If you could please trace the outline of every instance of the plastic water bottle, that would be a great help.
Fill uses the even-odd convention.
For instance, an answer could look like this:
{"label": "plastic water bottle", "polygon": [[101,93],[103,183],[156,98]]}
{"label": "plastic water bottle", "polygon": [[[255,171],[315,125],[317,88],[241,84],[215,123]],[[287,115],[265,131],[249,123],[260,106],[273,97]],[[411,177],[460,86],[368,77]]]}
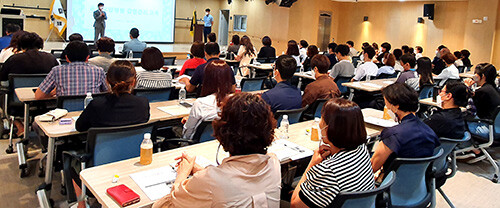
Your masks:
{"label": "plastic water bottle", "polygon": [[313,141],[317,141],[321,140],[318,138],[320,137],[319,132],[319,128],[320,118],[316,117],[314,120],[313,124],[311,128],[311,140]]}
{"label": "plastic water bottle", "polygon": [[300,74],[303,74],[304,72],[304,67],[300,67],[300,71],[299,69]]}
{"label": "plastic water bottle", "polygon": [[282,132],[281,138],[284,139],[288,139],[289,137],[288,133],[289,125],[288,115],[283,115],[283,118],[280,124],[281,134]]}
{"label": "plastic water bottle", "polygon": [[144,136],[144,138],[141,144],[140,149],[140,164],[143,165],[148,165],[152,163],[153,145],[151,138],[151,134],[149,133],[145,133]]}
{"label": "plastic water bottle", "polygon": [[179,103],[184,103],[186,99],[186,91],[184,86],[183,85],[179,92]]}
{"label": "plastic water bottle", "polygon": [[86,98],[84,100],[84,110],[88,105],[93,99],[92,95],[89,91],[86,95]]}
{"label": "plastic water bottle", "polygon": [[133,52],[131,51],[129,51],[128,56],[129,59],[133,58]]}

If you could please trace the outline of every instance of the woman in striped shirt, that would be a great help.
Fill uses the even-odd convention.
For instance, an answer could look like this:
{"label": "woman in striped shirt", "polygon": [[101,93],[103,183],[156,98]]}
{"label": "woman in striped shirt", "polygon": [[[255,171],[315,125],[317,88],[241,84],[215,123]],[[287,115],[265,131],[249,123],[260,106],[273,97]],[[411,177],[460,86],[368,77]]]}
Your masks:
{"label": "woman in striped shirt", "polygon": [[314,153],[306,170],[294,191],[292,196],[291,203],[291,207],[325,207],[329,206],[340,192],[353,192],[370,190],[374,188],[374,177],[372,171],[370,160],[370,156],[365,145],[367,135],[361,110],[359,106],[353,102],[343,99],[333,99],[326,102],[321,112],[322,118],[319,124],[321,139],[324,143]]}
{"label": "woman in striped shirt", "polygon": [[164,65],[163,54],[158,48],[154,47],[149,47],[144,50],[141,59],[141,64],[142,68],[146,70],[141,72],[137,73],[137,84],[136,88],[141,89],[168,88],[172,86],[172,75],[169,73],[162,72],[161,69]]}

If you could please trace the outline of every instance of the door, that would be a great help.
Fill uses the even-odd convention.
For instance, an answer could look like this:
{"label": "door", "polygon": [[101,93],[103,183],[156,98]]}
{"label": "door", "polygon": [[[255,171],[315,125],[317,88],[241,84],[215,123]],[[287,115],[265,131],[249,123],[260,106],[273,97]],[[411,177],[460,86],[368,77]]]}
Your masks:
{"label": "door", "polygon": [[320,12],[319,22],[318,29],[318,46],[321,51],[328,51],[328,45],[330,41],[331,25],[331,18],[332,14],[329,12]]}
{"label": "door", "polygon": [[228,44],[228,38],[229,20],[229,10],[220,10],[219,30],[218,35],[218,43],[222,46],[227,46]]}

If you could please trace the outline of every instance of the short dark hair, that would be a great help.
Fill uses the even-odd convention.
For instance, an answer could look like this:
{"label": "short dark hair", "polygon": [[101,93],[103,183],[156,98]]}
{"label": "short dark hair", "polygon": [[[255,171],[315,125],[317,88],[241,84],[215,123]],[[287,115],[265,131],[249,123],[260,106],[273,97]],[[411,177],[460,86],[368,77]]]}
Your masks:
{"label": "short dark hair", "polygon": [[307,51],[307,55],[308,57],[312,57],[317,54],[319,54],[319,52],[318,47],[314,45],[310,45],[309,47],[308,45]]}
{"label": "short dark hair", "polygon": [[133,83],[136,79],[136,73],[134,65],[130,61],[124,60],[117,60],[110,65],[108,70],[106,74],[106,81],[110,84],[112,93],[117,96],[121,94],[129,92],[132,87],[133,89]]}
{"label": "short dark hair", "polygon": [[204,10],[207,12],[209,12],[212,11],[208,8]]}
{"label": "short dark hair", "polygon": [[391,44],[387,42],[385,42],[381,44],[381,47],[385,48],[388,53],[391,49]]}
{"label": "short dark hair", "polygon": [[403,52],[403,54],[409,53],[409,46],[407,45],[403,45],[401,48]]}
{"label": "short dark hair", "polygon": [[300,40],[300,44],[303,48],[307,48],[309,45],[307,41],[305,40]]}
{"label": "short dark hair", "polygon": [[208,34],[207,37],[210,42],[216,42],[216,34],[212,32],[213,33]]}
{"label": "short dark hair", "polygon": [[65,54],[69,61],[74,62],[82,62],[86,61],[89,55],[89,50],[88,45],[81,41],[73,41],[68,44],[64,50]]}
{"label": "short dark hair", "polygon": [[330,67],[330,63],[331,63],[328,57],[324,55],[316,54],[318,55],[314,55],[311,60],[311,69],[313,69],[316,67],[318,68],[318,72],[322,74],[326,74],[328,71]]}
{"label": "short dark hair", "polygon": [[276,68],[279,72],[281,76],[282,79],[287,80],[292,78],[295,72],[297,67],[297,63],[296,59],[289,55],[283,55],[279,56],[275,63]]}
{"label": "short dark hair", "polygon": [[368,54],[368,58],[371,59],[375,56],[375,52],[376,53],[374,48],[372,47],[367,47],[363,49],[363,53],[364,53]]}
{"label": "short dark hair", "polygon": [[343,56],[347,56],[348,55],[350,51],[349,46],[348,46],[344,44],[341,44],[336,47],[335,52],[339,53]]}
{"label": "short dark hair", "polygon": [[374,43],[373,41],[372,46],[375,50],[378,50],[379,47],[377,43],[375,41]]}
{"label": "short dark hair", "polygon": [[300,54],[300,52],[296,41],[295,40],[292,40],[288,41],[287,49],[286,54],[286,55],[290,55],[299,56]]}
{"label": "short dark hair", "polygon": [[204,48],[205,51],[208,55],[213,56],[218,55],[220,53],[220,49],[218,43],[214,42],[210,42],[206,44]]}
{"label": "short dark hair", "polygon": [[101,37],[97,42],[96,41],[97,49],[102,52],[107,52],[112,53],[115,49],[115,44],[114,40],[108,37]]}
{"label": "short dark hair", "polygon": [[270,37],[266,36],[264,36],[262,40],[262,44],[265,46],[270,46],[272,45],[272,41]]}
{"label": "short dark hair", "polygon": [[417,46],[415,47],[417,51],[417,52],[422,53],[423,52],[423,48],[421,46]]}
{"label": "short dark hair", "polygon": [[200,42],[201,41],[197,41],[192,44],[190,51],[193,56],[199,58],[204,58],[204,43]]}
{"label": "short dark hair", "polygon": [[458,59],[451,53],[446,53],[440,58],[447,64],[452,64]]}
{"label": "short dark hair", "polygon": [[364,42],[363,44],[362,42],[362,49],[366,48],[367,47],[371,47],[371,46],[368,42]]}
{"label": "short dark hair", "polygon": [[68,39],[69,39],[70,43],[72,41],[83,41],[83,36],[81,34],[77,33],[74,33],[70,35]]}
{"label": "short dark hair", "polygon": [[438,46],[438,49],[439,51],[443,49],[443,48],[447,48],[447,47],[443,45],[439,45],[441,46]]}
{"label": "short dark hair", "polygon": [[448,81],[445,86],[446,88],[446,93],[451,93],[454,101],[454,104],[459,106],[461,107],[465,107],[468,103],[468,97],[469,95],[467,86],[463,83],[459,81],[457,81],[451,80],[453,81]]}
{"label": "short dark hair", "polygon": [[413,68],[414,68],[416,64],[416,61],[414,56],[409,54],[405,54],[403,55],[402,55],[400,59],[403,64],[407,64],[408,63],[412,69]]}
{"label": "short dark hair", "polygon": [[396,60],[400,60],[402,55],[403,55],[403,51],[400,49],[397,49],[393,50],[393,53],[396,59]]}
{"label": "short dark hair", "polygon": [[232,38],[231,42],[235,45],[239,45],[240,43],[240,37],[237,35],[233,35]]}
{"label": "short dark hair", "polygon": [[5,27],[5,31],[11,33],[12,33],[16,32],[20,30],[20,26],[16,24],[10,23],[8,23]]}
{"label": "short dark hair", "polygon": [[471,54],[470,53],[467,49],[464,49],[460,51],[462,56],[462,57],[467,58],[469,58]]}
{"label": "short dark hair", "polygon": [[321,111],[321,117],[327,126],[327,138],[336,148],[351,150],[355,149],[366,142],[367,134],[363,115],[360,107],[354,102],[347,100],[338,98],[334,98],[327,101],[324,105]]}
{"label": "short dark hair", "polygon": [[158,48],[154,47],[149,47],[145,49],[144,48],[141,58],[141,64],[142,68],[149,71],[156,70],[157,70],[163,67],[164,63],[164,58],[162,53]]}
{"label": "short dark hair", "polygon": [[98,3],[98,8],[100,6],[104,6],[104,3],[100,2],[102,3]]}
{"label": "short dark hair", "polygon": [[453,52],[453,55],[458,59],[459,59],[463,56],[462,55],[460,51],[457,51]]}
{"label": "short dark hair", "polygon": [[352,41],[347,41],[346,44],[352,47],[354,47],[354,42]]}
{"label": "short dark hair", "polygon": [[415,112],[418,108],[419,101],[418,98],[418,93],[414,89],[407,85],[402,83],[394,83],[382,89],[382,95],[390,104],[399,106],[399,110],[406,112]]}
{"label": "short dark hair", "polygon": [[490,84],[494,86],[495,86],[495,80],[498,75],[497,72],[496,68],[491,64],[487,63],[480,63],[482,64],[478,64],[475,69],[475,74],[478,74],[480,77],[485,76],[486,78],[486,83]]}
{"label": "short dark hair", "polygon": [[[229,152],[233,156],[255,154],[267,154],[267,148],[272,142],[274,138],[274,130],[276,127],[276,122],[271,111],[270,107],[260,96],[249,93],[239,93],[230,97],[222,108],[219,119],[212,122],[214,132],[214,136],[220,143],[223,147],[225,151]],[[254,130],[258,128],[258,132]]]}
{"label": "short dark hair", "polygon": [[328,49],[331,49],[334,53],[335,51],[335,50],[338,45],[334,42],[328,44]]}
{"label": "short dark hair", "polygon": [[43,48],[43,39],[37,34],[33,32],[28,32],[19,37],[18,50],[20,50],[27,49],[25,50],[34,49],[39,49]]}
{"label": "short dark hair", "polygon": [[134,38],[140,37],[139,36],[139,30],[136,28],[132,28],[130,31],[130,35]]}

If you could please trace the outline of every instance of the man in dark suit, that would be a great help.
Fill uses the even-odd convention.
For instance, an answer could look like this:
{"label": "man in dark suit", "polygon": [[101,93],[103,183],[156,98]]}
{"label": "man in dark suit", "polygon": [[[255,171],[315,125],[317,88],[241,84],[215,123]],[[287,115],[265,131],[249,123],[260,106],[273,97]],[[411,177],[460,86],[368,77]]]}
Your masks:
{"label": "man in dark suit", "polygon": [[94,11],[93,16],[95,20],[94,25],[93,25],[95,29],[94,43],[94,45],[99,38],[99,36],[100,34],[100,37],[104,37],[105,33],[105,20],[107,20],[107,17],[106,12],[103,11],[104,4],[103,3],[99,3],[98,6],[98,10]]}

